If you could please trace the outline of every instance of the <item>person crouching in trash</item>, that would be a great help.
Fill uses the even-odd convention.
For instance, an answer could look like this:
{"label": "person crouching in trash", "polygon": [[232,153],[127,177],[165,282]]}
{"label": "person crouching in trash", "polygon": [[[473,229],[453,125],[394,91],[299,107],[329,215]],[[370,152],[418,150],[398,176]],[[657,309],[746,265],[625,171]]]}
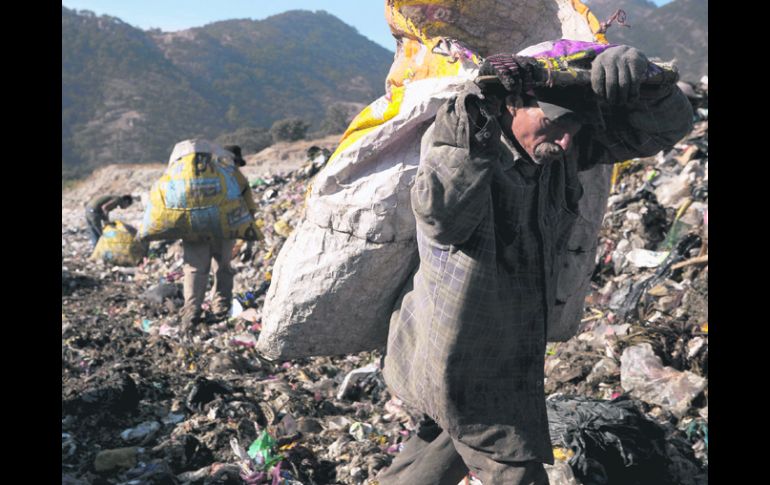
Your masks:
{"label": "person crouching in trash", "polygon": [[123,195],[106,195],[96,196],[88,201],[85,206],[85,212],[88,232],[92,248],[95,248],[98,241],[102,234],[104,226],[109,220],[109,215],[111,211],[117,208],[125,209],[133,203],[133,197],[129,194]]}
{"label": "person crouching in trash", "polygon": [[[566,88],[526,88],[534,60],[507,54],[488,57],[478,74],[496,76],[505,90],[501,96],[481,92],[474,83],[441,107],[422,140],[420,164],[411,193],[420,260],[418,269],[397,303],[390,324],[383,375],[394,394],[426,415],[391,466],[377,477],[380,484],[429,484],[456,485],[470,470],[486,485],[548,484],[544,463],[553,463],[544,396],[544,359],[547,323],[554,305],[562,251],[578,214],[578,204],[583,192],[577,173],[598,164],[649,156],[678,142],[691,128],[692,113],[689,102],[674,83],[639,91],[649,61],[638,49],[618,45],[601,52],[592,63],[590,97]],[[600,102],[603,124],[593,118]]]}

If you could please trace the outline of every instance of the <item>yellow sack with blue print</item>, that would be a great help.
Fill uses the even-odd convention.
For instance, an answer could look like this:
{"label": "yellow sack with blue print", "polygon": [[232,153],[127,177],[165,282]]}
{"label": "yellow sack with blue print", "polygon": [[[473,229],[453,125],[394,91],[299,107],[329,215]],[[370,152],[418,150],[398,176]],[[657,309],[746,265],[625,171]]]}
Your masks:
{"label": "yellow sack with blue print", "polygon": [[91,257],[93,259],[120,266],[135,266],[140,263],[147,253],[148,245],[136,239],[136,229],[129,225],[118,220],[104,225],[102,234],[96,245]]}
{"label": "yellow sack with blue print", "polygon": [[234,164],[233,154],[214,143],[200,138],[177,143],[170,157],[168,168],[151,189],[149,199],[139,231],[139,238],[146,241],[183,239],[193,241],[204,241],[224,239],[260,240],[262,236],[251,212],[255,210],[251,196],[247,180]]}

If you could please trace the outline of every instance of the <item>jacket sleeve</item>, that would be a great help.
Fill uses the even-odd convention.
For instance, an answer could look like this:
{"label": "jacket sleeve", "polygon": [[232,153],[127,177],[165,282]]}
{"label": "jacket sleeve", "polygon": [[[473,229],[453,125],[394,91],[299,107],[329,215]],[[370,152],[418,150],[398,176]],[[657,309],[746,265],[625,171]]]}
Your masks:
{"label": "jacket sleeve", "polygon": [[649,93],[633,104],[626,107],[615,107],[603,113],[605,129],[593,128],[581,132],[583,139],[581,145],[581,169],[587,169],[598,163],[609,164],[639,157],[646,157],[670,148],[687,134],[692,128],[692,108],[689,101],[676,85],[670,85]]}
{"label": "jacket sleeve", "polygon": [[459,244],[467,240],[486,214],[486,205],[490,203],[490,183],[495,161],[498,157],[500,127],[495,120],[479,118],[487,123],[477,131],[475,122],[469,120],[466,103],[478,103],[477,96],[466,92],[446,102],[439,110],[433,124],[423,136],[420,163],[411,192],[411,201],[418,227],[424,234],[440,244]]}
{"label": "jacket sleeve", "polygon": [[100,207],[102,213],[106,217],[113,210],[119,205],[120,200],[120,196],[114,196],[103,204]]}

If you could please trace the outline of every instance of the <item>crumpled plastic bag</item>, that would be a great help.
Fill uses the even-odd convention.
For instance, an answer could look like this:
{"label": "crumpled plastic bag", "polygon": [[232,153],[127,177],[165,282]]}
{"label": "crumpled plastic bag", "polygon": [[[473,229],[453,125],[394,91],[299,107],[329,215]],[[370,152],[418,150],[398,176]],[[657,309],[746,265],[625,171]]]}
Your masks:
{"label": "crumpled plastic bag", "polygon": [[700,470],[693,452],[666,445],[671,440],[662,426],[643,415],[632,400],[623,397],[610,401],[597,400],[578,396],[555,396],[548,399],[546,403],[552,445],[570,449],[575,454],[567,460],[582,485],[608,485],[612,484],[635,485],[671,485],[687,483],[695,483],[694,478]]}
{"label": "crumpled plastic bag", "polygon": [[649,343],[642,343],[625,349],[621,357],[621,384],[623,388],[634,396],[644,401],[662,406],[676,415],[681,417],[689,410],[692,400],[705,389],[708,383],[706,379],[689,371],[679,371],[671,367],[664,367],[660,358],[656,355]]}

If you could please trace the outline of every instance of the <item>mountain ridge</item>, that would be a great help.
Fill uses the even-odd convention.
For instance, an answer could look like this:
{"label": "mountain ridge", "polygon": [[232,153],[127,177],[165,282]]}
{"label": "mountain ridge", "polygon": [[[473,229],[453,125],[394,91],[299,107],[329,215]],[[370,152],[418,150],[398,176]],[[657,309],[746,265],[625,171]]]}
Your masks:
{"label": "mountain ridge", "polygon": [[[260,139],[252,145],[263,147],[272,123],[287,118],[303,118],[317,134],[334,124],[325,122],[332,106],[341,106],[349,113],[384,94],[384,81],[393,59],[393,53],[360,35],[357,30],[325,11],[292,10],[260,20],[229,19],[175,32],[136,28],[118,18],[62,8],[62,176],[83,173],[107,163],[136,163],[165,160],[177,140],[199,136],[217,139],[237,133],[257,133]],[[675,0],[659,8],[647,0],[585,0],[600,20],[607,20],[618,8],[627,11],[629,28],[613,24],[606,34],[610,42],[634,45],[650,56],[667,61],[675,58],[683,80],[695,81],[708,72],[708,0]]]}
{"label": "mountain ridge", "polygon": [[62,6],[62,173],[86,173],[95,167],[109,163],[128,163],[164,160],[177,140],[198,136],[216,138],[246,127],[268,130],[273,122],[292,117],[304,118],[314,130],[320,127],[330,105],[337,104],[364,106],[384,93],[384,80],[392,61],[393,53],[360,35],[355,29],[325,11],[289,11],[261,20],[238,19],[215,22],[202,26],[175,32],[138,29],[115,17],[95,15],[86,11],[71,10]]}

